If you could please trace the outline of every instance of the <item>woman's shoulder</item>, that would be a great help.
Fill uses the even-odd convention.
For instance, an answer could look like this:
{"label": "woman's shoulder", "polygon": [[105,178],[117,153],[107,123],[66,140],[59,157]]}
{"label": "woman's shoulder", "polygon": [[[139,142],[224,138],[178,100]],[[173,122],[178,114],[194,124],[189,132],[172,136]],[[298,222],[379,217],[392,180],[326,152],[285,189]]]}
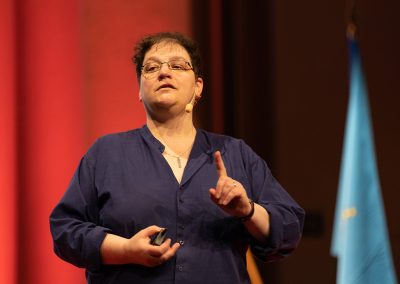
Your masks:
{"label": "woman's shoulder", "polygon": [[240,141],[240,139],[224,134],[217,133],[204,130],[205,129],[199,129],[197,130],[201,132],[209,139],[213,142],[216,141],[230,142],[231,141]]}
{"label": "woman's shoulder", "polygon": [[97,143],[110,143],[123,141],[127,140],[131,140],[131,139],[139,136],[140,128],[138,128],[134,129],[125,131],[110,133],[101,136],[94,142]]}
{"label": "woman's shoulder", "polygon": [[86,153],[92,156],[96,156],[100,153],[114,152],[119,150],[122,146],[128,144],[126,143],[131,143],[138,139],[140,135],[140,128],[136,129],[106,134],[99,137],[94,141]]}
{"label": "woman's shoulder", "polygon": [[203,130],[201,130],[207,138],[213,149],[214,148],[219,149],[223,151],[223,152],[227,150],[233,150],[233,149],[242,151],[243,150],[250,150],[250,148],[243,139],[238,138],[228,135],[211,132]]}

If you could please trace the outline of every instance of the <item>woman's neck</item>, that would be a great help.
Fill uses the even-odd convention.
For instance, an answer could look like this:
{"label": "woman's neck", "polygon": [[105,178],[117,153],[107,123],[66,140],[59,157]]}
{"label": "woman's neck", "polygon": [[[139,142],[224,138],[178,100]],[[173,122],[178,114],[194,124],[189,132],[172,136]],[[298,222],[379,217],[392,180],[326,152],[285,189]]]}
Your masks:
{"label": "woman's neck", "polygon": [[147,121],[147,125],[149,129],[156,138],[162,143],[170,148],[174,152],[178,155],[187,158],[190,153],[190,150],[193,144],[196,135],[196,131],[193,125],[191,120],[185,121],[171,121],[160,123],[154,120],[148,119]]}
{"label": "woman's neck", "polygon": [[167,138],[172,139],[177,138],[177,139],[186,137],[189,135],[193,134],[194,128],[193,123],[191,118],[177,119],[165,121],[161,122],[147,117],[147,125],[151,132],[157,136],[159,135],[163,138]]}

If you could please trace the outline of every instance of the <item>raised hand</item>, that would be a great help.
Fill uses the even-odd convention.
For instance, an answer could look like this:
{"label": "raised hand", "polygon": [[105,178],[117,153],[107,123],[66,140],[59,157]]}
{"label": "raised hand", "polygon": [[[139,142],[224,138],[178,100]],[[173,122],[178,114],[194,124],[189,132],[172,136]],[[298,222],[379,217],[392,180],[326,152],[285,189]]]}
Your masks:
{"label": "raised hand", "polygon": [[220,151],[215,151],[214,156],[216,165],[216,169],[219,177],[215,188],[210,188],[209,192],[211,197],[212,201],[226,212],[232,216],[241,217],[247,216],[251,211],[251,206],[246,191],[241,183],[229,177],[227,172]]}

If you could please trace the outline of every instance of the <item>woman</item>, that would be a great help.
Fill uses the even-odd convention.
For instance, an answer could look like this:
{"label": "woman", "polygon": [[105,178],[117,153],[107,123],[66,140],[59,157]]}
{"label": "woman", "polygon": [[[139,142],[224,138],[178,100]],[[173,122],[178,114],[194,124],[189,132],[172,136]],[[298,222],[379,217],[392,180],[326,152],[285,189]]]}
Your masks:
{"label": "woman", "polygon": [[[192,108],[201,97],[203,85],[200,66],[200,57],[195,44],[189,39],[178,33],[160,33],[145,38],[137,45],[134,60],[140,87],[139,98],[144,104],[147,119],[144,127],[123,133],[108,135],[99,139],[84,156],[65,194],[50,216],[51,229],[56,253],[65,260],[77,266],[86,268],[87,283],[249,283],[245,254],[248,244],[254,254],[265,261],[279,259],[293,251],[300,240],[305,213],[272,176],[265,162],[242,141],[229,137],[210,133],[193,127]],[[158,245],[152,243],[153,236],[166,228],[168,239]]]}

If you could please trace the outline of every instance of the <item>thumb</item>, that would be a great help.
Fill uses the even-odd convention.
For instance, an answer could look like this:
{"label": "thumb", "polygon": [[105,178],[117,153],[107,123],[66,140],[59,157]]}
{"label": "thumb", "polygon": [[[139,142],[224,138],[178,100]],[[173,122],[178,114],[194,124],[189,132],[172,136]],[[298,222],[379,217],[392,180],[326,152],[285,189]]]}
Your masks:
{"label": "thumb", "polygon": [[164,228],[159,227],[155,225],[151,225],[153,226],[150,226],[146,228],[141,231],[141,235],[142,233],[144,237],[145,236],[149,237],[161,231]]}

